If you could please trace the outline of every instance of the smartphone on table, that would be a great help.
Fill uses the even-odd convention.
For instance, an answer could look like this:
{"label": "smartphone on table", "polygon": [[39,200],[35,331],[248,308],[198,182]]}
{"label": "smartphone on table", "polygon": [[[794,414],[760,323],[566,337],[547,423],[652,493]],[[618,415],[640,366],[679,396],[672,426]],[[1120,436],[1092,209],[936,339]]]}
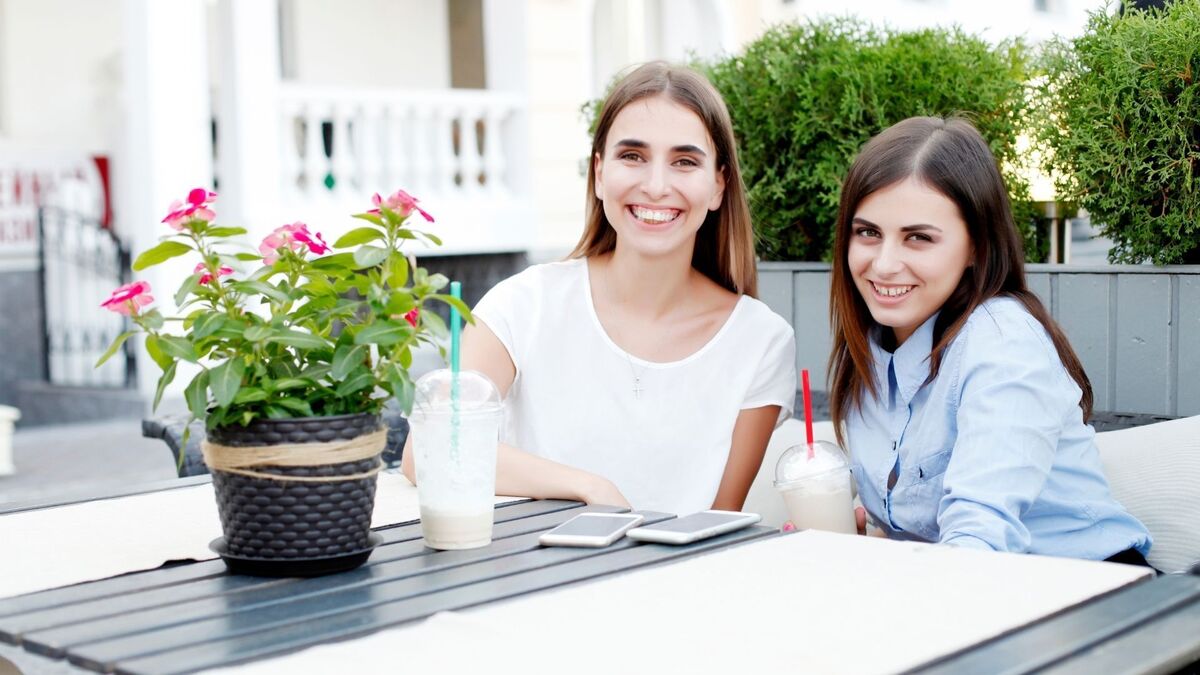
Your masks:
{"label": "smartphone on table", "polygon": [[639,541],[679,545],[690,543],[747,527],[761,521],[760,514],[717,510],[707,510],[693,514],[634,529],[628,532],[626,536]]}
{"label": "smartphone on table", "polygon": [[603,547],[610,545],[630,530],[644,521],[644,515],[629,513],[581,513],[540,536],[539,541],[543,546]]}

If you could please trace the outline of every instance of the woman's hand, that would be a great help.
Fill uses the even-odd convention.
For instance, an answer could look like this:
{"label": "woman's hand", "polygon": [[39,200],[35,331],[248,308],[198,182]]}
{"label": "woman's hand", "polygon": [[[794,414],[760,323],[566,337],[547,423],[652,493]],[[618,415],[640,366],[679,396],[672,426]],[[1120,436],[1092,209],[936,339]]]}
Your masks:
{"label": "woman's hand", "polygon": [[596,504],[622,507],[631,509],[632,507],[616,486],[610,481],[599,476],[589,474],[584,478],[577,497],[591,506]]}

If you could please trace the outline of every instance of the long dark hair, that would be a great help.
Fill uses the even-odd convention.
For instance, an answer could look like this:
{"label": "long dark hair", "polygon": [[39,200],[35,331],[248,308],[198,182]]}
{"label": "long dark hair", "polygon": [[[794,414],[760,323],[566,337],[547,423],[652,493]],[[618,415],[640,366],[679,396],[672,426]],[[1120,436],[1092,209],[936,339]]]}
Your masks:
{"label": "long dark hair", "polygon": [[1061,329],[1025,283],[1022,241],[1016,229],[1005,185],[988,145],[972,124],[962,118],[916,117],[897,123],[871,139],[856,157],[843,184],[835,235],[831,287],[831,329],[834,345],[829,366],[831,410],[841,440],[841,422],[861,405],[864,391],[878,398],[868,339],[874,322],[862,296],[857,292],[847,261],[853,219],[861,201],[876,192],[913,176],[955,203],[966,225],[974,250],[973,264],[967,267],[958,286],[943,305],[934,326],[934,344],[930,358],[930,380],[937,376],[944,353],[975,309],[988,299],[1004,295],[1018,300],[1046,329],[1066,370],[1083,391],[1080,404],[1085,422],[1092,414],[1093,390],[1080,362]]}
{"label": "long dark hair", "polygon": [[603,205],[595,193],[595,159],[603,156],[608,133],[618,113],[629,104],[649,97],[662,96],[694,112],[703,123],[714,144],[717,170],[723,174],[726,183],[718,212],[708,214],[697,235],[691,264],[694,268],[731,292],[757,297],[757,272],[750,215],[737,157],[731,119],[723,99],[707,79],[689,68],[657,61],[641,65],[620,80],[604,101],[593,138],[592,151],[588,162],[585,230],[569,258],[598,255],[612,251],[616,244],[616,233],[604,214]]}

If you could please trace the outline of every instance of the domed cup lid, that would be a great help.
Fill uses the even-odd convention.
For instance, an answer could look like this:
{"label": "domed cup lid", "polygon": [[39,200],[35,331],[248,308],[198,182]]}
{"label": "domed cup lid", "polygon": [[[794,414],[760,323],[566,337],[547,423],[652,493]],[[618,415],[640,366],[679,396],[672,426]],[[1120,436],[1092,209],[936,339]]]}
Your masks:
{"label": "domed cup lid", "polygon": [[776,465],[774,484],[776,488],[784,488],[790,485],[845,469],[849,466],[846,456],[840,447],[831,442],[818,440],[813,443],[813,450],[811,458],[808,445],[803,443],[788,448],[780,457]]}
{"label": "domed cup lid", "polygon": [[456,398],[458,412],[471,413],[496,412],[502,408],[502,402],[498,389],[486,375],[474,370],[464,370],[459,372],[456,378],[450,369],[438,369],[425,374],[415,383],[414,412],[418,411],[427,413],[448,412],[453,408],[453,404]]}

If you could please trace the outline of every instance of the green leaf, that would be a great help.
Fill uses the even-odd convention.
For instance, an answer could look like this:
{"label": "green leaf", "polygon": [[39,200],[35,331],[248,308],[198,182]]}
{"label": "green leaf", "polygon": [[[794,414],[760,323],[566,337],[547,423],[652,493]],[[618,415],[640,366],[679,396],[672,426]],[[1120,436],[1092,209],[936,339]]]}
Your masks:
{"label": "green leaf", "polygon": [[159,339],[159,344],[163,353],[171,357],[195,363],[198,359],[194,346],[190,341],[182,337],[167,335],[162,335]]}
{"label": "green leaf", "polygon": [[227,319],[225,315],[213,312],[207,312],[197,317],[192,326],[192,340],[199,340],[209,336],[215,333],[223,327]]}
{"label": "green leaf", "polygon": [[179,287],[174,297],[176,306],[183,305],[188,295],[198,288],[198,282],[202,275],[200,272],[187,277]]}
{"label": "green leaf", "polygon": [[409,347],[405,346],[400,351],[397,357],[398,363],[405,369],[411,368],[413,360],[412,350]]}
{"label": "green leaf", "polygon": [[160,367],[164,371],[175,363],[174,359],[163,352],[160,346],[159,337],[152,335],[147,335],[145,342],[145,346],[146,350],[151,357]]}
{"label": "green leaf", "polygon": [[435,291],[439,290],[445,287],[450,283],[446,275],[438,274],[429,275],[425,281],[425,283],[431,287]]}
{"label": "green leaf", "polygon": [[271,386],[274,391],[281,391],[294,388],[311,386],[313,382],[306,378],[298,378],[290,377],[273,381]]}
{"label": "green leaf", "polygon": [[268,405],[264,407],[264,411],[269,419],[289,419],[293,417],[286,409],[273,405]]}
{"label": "green leaf", "polygon": [[449,295],[439,294],[435,294],[430,297],[445,303],[457,309],[461,316],[468,322],[473,322],[470,310],[462,300]]}
{"label": "green leaf", "polygon": [[329,342],[319,336],[294,330],[284,330],[282,331],[277,331],[270,336],[267,341],[273,343],[277,343],[304,349],[318,349],[327,348],[330,346]]}
{"label": "green leaf", "polygon": [[218,406],[223,408],[228,406],[232,403],[240,388],[245,369],[245,364],[239,357],[232,357],[211,370],[209,382]]}
{"label": "green leaf", "polygon": [[386,307],[386,312],[390,315],[395,317],[405,315],[417,306],[410,292],[401,289],[393,291]]}
{"label": "green leaf", "polygon": [[374,246],[362,246],[354,251],[353,256],[356,267],[360,269],[377,266],[387,258],[389,253],[388,249]]}
{"label": "green leaf", "polygon": [[294,398],[281,398],[273,401],[273,404],[301,414],[310,417],[314,415],[310,405],[306,402],[302,400]]}
{"label": "green leaf", "polygon": [[353,372],[348,378],[340,382],[335,390],[335,394],[339,397],[345,397],[350,394],[360,391],[366,388],[374,386],[375,382],[373,374],[366,368],[362,367]]}
{"label": "green leaf", "polygon": [[300,373],[301,376],[315,382],[320,380],[330,374],[331,369],[329,365],[322,363],[318,363],[305,367]]}
{"label": "green leaf", "polygon": [[411,335],[413,331],[412,327],[403,322],[399,323],[384,320],[380,320],[365,327],[355,335],[354,342],[359,345],[368,344],[375,344],[383,346],[394,344],[402,341]]}
{"label": "green leaf", "polygon": [[338,347],[335,351],[332,362],[331,377],[336,380],[341,380],[358,367],[362,365],[369,350],[368,346],[364,344],[350,345],[346,344]]}
{"label": "green leaf", "polygon": [[268,396],[267,392],[259,388],[244,388],[239,390],[233,401],[234,405],[266,400]]}
{"label": "green leaf", "polygon": [[235,282],[232,286],[237,291],[251,295],[255,294],[265,296],[279,303],[287,303],[291,298],[285,292],[265,282],[256,280],[246,280],[244,281]]}
{"label": "green leaf", "polygon": [[334,244],[334,248],[345,248],[359,245],[385,237],[384,232],[372,227],[359,227],[348,232],[338,239]]}
{"label": "green leaf", "polygon": [[389,266],[390,264],[390,274],[388,280],[389,285],[394,289],[403,288],[408,281],[408,260],[404,255],[394,250],[390,255]]}
{"label": "green leaf", "polygon": [[353,269],[355,266],[354,254],[347,252],[323,256],[310,262],[310,266],[315,269],[322,270],[330,270]]}
{"label": "green leaf", "polygon": [[165,320],[161,313],[158,309],[153,309],[141,315],[142,322],[149,330],[156,331],[162,328]]}
{"label": "green leaf", "polygon": [[97,361],[93,367],[98,367],[114,356],[128,338],[136,334],[136,331],[128,331],[117,336],[106,351]]}
{"label": "green leaf", "polygon": [[262,260],[262,256],[258,254],[241,252],[243,253],[237,253],[233,256],[237,259],[235,260],[244,261],[257,261]]}
{"label": "green leaf", "polygon": [[354,214],[352,217],[372,223],[381,227],[385,227],[383,219],[379,215],[370,213],[361,213],[359,214]]}
{"label": "green leaf", "polygon": [[172,360],[164,369],[158,381],[152,406],[152,410],[156,410],[160,402],[165,389],[173,380],[175,376],[178,362]]}
{"label": "green leaf", "polygon": [[245,228],[237,227],[212,227],[205,232],[206,236],[213,237],[227,237],[239,235],[248,233]]}
{"label": "green leaf", "polygon": [[433,312],[422,312],[422,323],[431,335],[438,339],[444,340],[448,337],[449,333],[448,329],[445,323],[439,315]]}
{"label": "green leaf", "polygon": [[424,232],[419,233],[432,243],[440,247],[443,243],[442,239],[439,237],[430,233]]}
{"label": "green leaf", "polygon": [[195,376],[185,389],[185,399],[189,409],[193,416],[201,420],[205,419],[207,408],[208,399],[207,394],[209,375],[208,370],[203,370]]}
{"label": "green leaf", "polygon": [[139,271],[187,253],[193,250],[191,246],[177,241],[168,240],[157,245],[138,256],[132,266],[133,271]]}
{"label": "green leaf", "polygon": [[400,406],[406,416],[411,414],[415,391],[415,387],[405,367],[401,367],[397,364],[391,364],[385,371],[386,379],[392,395]]}
{"label": "green leaf", "polygon": [[246,329],[243,334],[244,339],[251,342],[260,342],[265,340],[275,332],[271,325],[261,324],[259,325],[254,325]]}

